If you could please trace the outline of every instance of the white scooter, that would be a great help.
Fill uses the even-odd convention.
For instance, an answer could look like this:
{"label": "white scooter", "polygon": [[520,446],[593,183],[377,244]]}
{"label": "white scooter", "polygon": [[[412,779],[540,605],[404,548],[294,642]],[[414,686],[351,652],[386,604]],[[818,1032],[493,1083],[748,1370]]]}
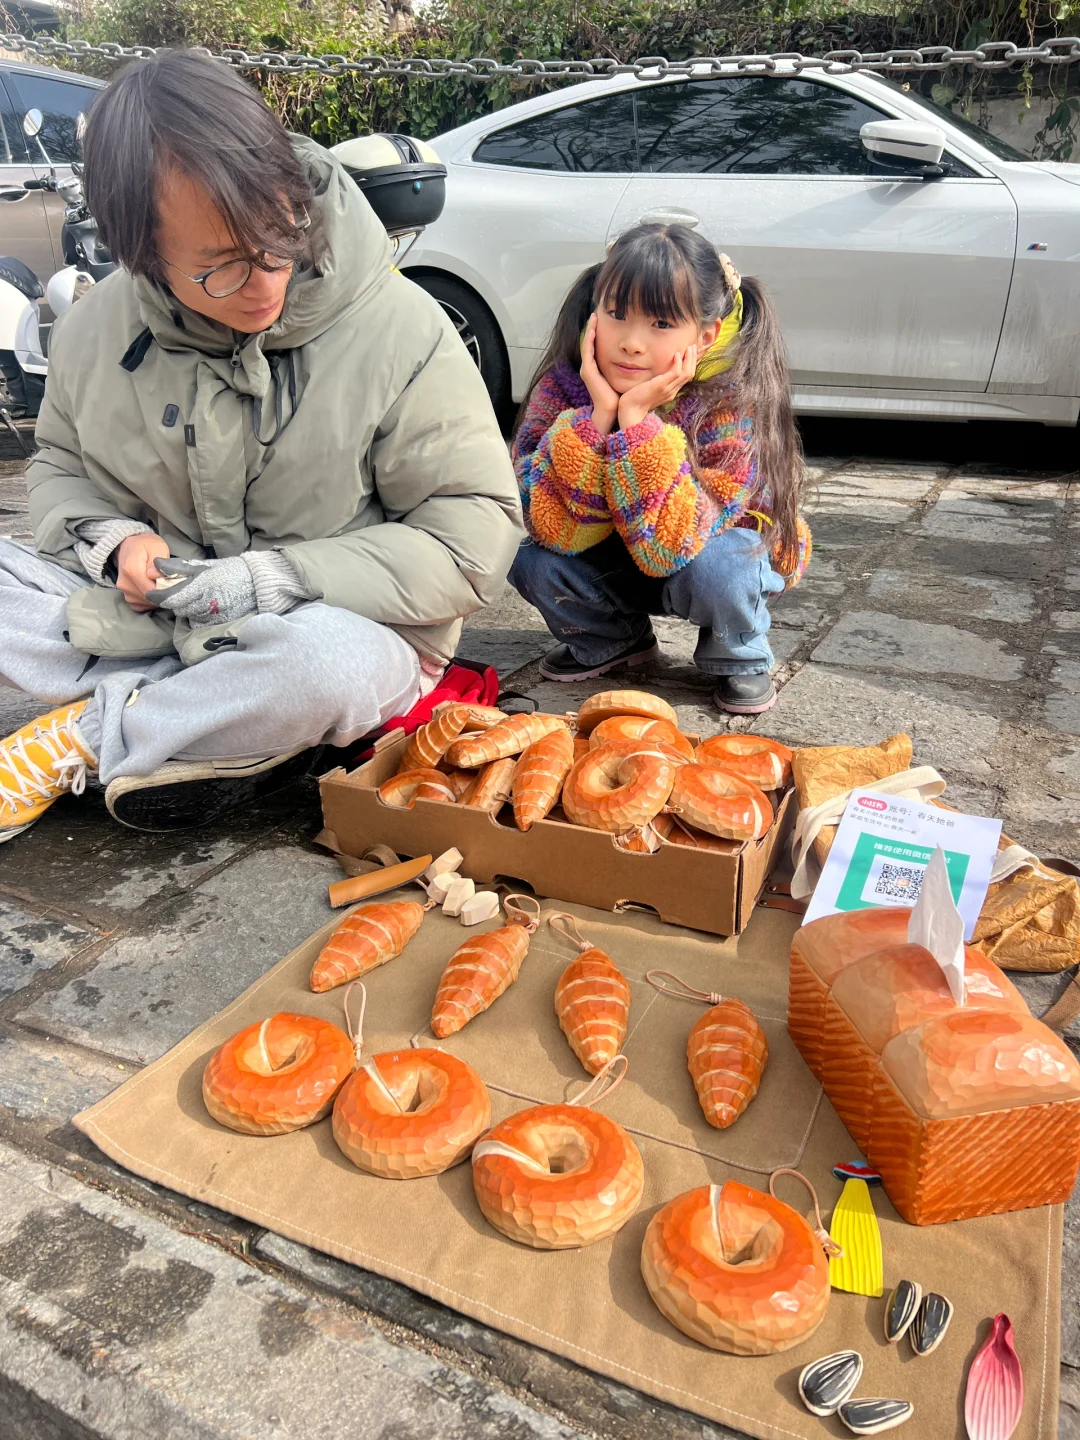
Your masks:
{"label": "white scooter", "polygon": [[[54,274],[43,289],[39,277],[23,262],[12,256],[0,256],[0,422],[14,434],[25,455],[32,453],[15,423],[16,417],[33,418],[38,414],[48,369],[48,335],[51,325],[41,325],[40,306],[43,297],[56,318],[65,313],[82,294],[116,268],[98,238],[96,223],[87,211],[83,194],[81,166],[72,165],[73,175],[58,181],[53,171],[46,177],[25,181],[22,188],[51,191],[60,195],[66,205],[62,237],[64,267]],[[37,133],[43,120],[39,111],[29,110],[23,125],[29,137]]]}

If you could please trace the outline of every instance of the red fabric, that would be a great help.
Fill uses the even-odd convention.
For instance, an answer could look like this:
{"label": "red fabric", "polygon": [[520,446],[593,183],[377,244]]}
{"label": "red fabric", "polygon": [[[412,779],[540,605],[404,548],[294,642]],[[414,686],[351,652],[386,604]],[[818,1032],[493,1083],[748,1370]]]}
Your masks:
{"label": "red fabric", "polygon": [[438,685],[415,705],[405,716],[392,718],[386,722],[381,733],[387,733],[395,729],[401,729],[409,735],[432,718],[435,708],[448,702],[460,702],[491,706],[495,704],[500,689],[496,671],[491,666],[482,666],[475,669],[454,661],[448,667]]}
{"label": "red fabric", "polygon": [[493,667],[470,662],[454,661],[447,669],[438,685],[405,715],[392,718],[379,730],[364,737],[348,748],[349,764],[361,763],[371,756],[375,743],[386,734],[398,728],[409,735],[429,721],[437,707],[449,702],[460,702],[491,706],[495,705],[499,692],[498,674]]}

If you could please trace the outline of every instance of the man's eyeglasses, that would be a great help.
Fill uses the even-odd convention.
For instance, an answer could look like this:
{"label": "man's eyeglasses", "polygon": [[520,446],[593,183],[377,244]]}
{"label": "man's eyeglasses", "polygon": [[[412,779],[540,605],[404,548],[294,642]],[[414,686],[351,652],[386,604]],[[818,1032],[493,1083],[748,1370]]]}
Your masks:
{"label": "man's eyeglasses", "polygon": [[[291,259],[276,260],[269,257],[264,253],[251,260],[241,259],[225,262],[197,275],[189,275],[167,261],[165,263],[191,281],[200,285],[211,299],[225,298],[242,289],[249,282],[253,269],[257,268],[265,272],[272,273],[292,266],[295,262]],[[306,212],[294,227],[298,230],[306,230],[310,225],[310,217]]]}

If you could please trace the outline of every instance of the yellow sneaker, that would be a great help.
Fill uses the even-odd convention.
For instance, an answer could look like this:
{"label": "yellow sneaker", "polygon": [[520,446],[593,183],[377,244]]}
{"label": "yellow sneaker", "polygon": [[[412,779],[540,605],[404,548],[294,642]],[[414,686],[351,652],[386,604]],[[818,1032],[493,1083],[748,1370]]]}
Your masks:
{"label": "yellow sneaker", "polygon": [[84,700],[71,705],[62,706],[31,722],[0,742],[0,844],[21,833],[37,820],[57,798],[69,790],[76,794],[83,793],[88,772],[97,770],[97,760],[81,736],[77,722],[88,702]]}

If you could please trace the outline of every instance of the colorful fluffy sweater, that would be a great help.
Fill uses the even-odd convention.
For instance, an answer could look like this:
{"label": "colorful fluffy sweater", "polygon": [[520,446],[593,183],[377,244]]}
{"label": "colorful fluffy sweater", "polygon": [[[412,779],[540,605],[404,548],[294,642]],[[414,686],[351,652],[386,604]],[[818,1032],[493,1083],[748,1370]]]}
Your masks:
{"label": "colorful fluffy sweater", "polygon": [[[769,498],[758,489],[752,447],[752,421],[733,408],[717,409],[698,432],[696,468],[690,468],[685,432],[694,419],[697,400],[693,392],[683,392],[663,417],[653,412],[628,430],[601,435],[593,424],[591,398],[576,369],[565,363],[548,372],[534,390],[515,441],[514,458],[526,522],[531,536],[544,547],[566,554],[579,553],[617,532],[642,572],[655,577],[669,576],[693,560],[712,536],[733,525],[767,529]],[[812,537],[800,518],[798,555],[773,547],[772,564],[792,585],[801,577],[810,559]]]}

